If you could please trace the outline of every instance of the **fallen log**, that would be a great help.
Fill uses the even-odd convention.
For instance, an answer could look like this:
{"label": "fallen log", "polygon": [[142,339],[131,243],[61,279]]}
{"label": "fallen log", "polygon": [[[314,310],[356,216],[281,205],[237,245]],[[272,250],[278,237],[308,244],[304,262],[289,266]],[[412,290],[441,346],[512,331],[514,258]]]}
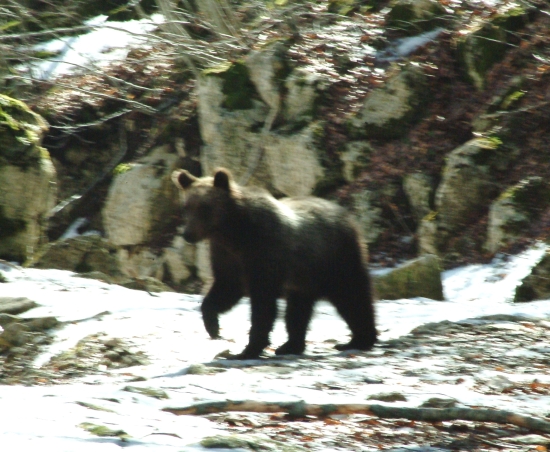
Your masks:
{"label": "fallen log", "polygon": [[300,417],[308,415],[322,417],[330,415],[355,414],[363,414],[388,419],[403,419],[430,422],[451,421],[460,420],[482,422],[492,422],[500,424],[511,424],[534,431],[550,433],[550,422],[540,418],[518,414],[510,411],[480,408],[421,408],[397,407],[374,404],[307,404],[303,401],[285,402],[265,402],[250,400],[235,401],[227,400],[221,401],[200,403],[182,407],[167,407],[162,410],[178,415],[199,415],[232,411],[266,413],[274,413],[283,412],[295,417]]}

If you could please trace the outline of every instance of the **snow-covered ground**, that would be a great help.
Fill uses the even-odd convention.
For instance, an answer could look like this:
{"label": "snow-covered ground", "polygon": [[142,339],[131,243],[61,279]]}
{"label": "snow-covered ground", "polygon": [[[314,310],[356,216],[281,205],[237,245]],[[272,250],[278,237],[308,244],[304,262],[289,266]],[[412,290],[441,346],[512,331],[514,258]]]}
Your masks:
{"label": "snow-covered ground", "polygon": [[[202,401],[247,399],[287,401],[301,399],[312,403],[343,402],[364,403],[369,394],[390,391],[405,384],[392,376],[392,366],[372,352],[373,365],[353,369],[356,358],[330,350],[333,341],[346,341],[348,333],[345,324],[328,304],[318,304],[308,337],[307,360],[317,361],[316,371],[294,367],[299,358],[278,358],[280,364],[294,370],[289,378],[268,365],[274,360],[259,360],[243,363],[214,359],[217,354],[228,349],[236,353],[246,345],[249,309],[246,300],[221,319],[223,340],[209,340],[203,327],[199,310],[201,297],[173,293],[149,294],[74,276],[70,271],[23,269],[1,265],[0,269],[9,281],[0,285],[2,297],[27,297],[41,305],[25,313],[23,317],[55,316],[68,324],[52,332],[55,341],[36,359],[35,366],[43,365],[54,355],[72,347],[85,336],[100,332],[125,340],[149,356],[150,364],[115,370],[98,367],[98,374],[86,376],[67,384],[51,386],[0,386],[0,443],[3,450],[42,450],[103,452],[126,447],[132,450],[179,451],[202,449],[197,443],[201,438],[219,433],[219,427],[208,419],[190,416],[176,416],[160,410],[165,406],[183,406]],[[445,320],[453,321],[492,314],[520,314],[536,317],[550,317],[550,301],[514,304],[509,301],[518,282],[542,256],[546,248],[542,245],[519,255],[487,265],[475,265],[448,271],[443,275],[447,302],[422,299],[377,302],[377,315],[382,340],[399,337],[418,325]],[[538,401],[506,395],[489,396],[475,393],[468,384],[454,385],[443,382],[437,388],[438,393],[452,397],[466,405],[481,405],[539,415],[547,409],[549,397],[540,397]],[[119,438],[103,438],[92,435],[82,427],[86,423],[100,425],[125,432],[132,438],[123,443]],[[337,396],[313,389],[317,383],[328,383],[344,386],[352,383],[361,389],[352,395]],[[418,379],[408,390],[414,392],[406,404],[415,406],[432,396],[433,387],[427,388]],[[161,400],[122,390],[129,385],[164,390],[170,399]],[[271,341],[276,347],[285,341],[284,325],[279,319]],[[198,363],[207,363],[220,371],[206,375],[187,370]],[[322,364],[327,355],[349,364],[345,369],[336,370]],[[359,384],[366,377],[381,378],[382,384]],[[86,404],[98,405],[113,411],[92,410]],[[427,366],[410,358],[410,367]]]}

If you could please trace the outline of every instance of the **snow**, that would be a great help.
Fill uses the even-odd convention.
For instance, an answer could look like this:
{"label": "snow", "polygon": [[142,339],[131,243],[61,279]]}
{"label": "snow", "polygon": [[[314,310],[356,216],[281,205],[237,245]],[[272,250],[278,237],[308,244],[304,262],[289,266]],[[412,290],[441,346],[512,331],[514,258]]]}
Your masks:
{"label": "snow", "polygon": [[[197,443],[203,437],[221,433],[215,423],[203,418],[190,416],[177,416],[161,411],[162,407],[187,405],[199,401],[251,399],[285,401],[302,399],[314,403],[346,401],[345,396],[335,396],[328,392],[315,390],[315,384],[323,383],[345,387],[352,383],[358,384],[365,379],[365,368],[343,368],[336,371],[319,359],[326,355],[315,354],[327,340],[345,341],[348,334],[345,325],[329,304],[319,303],[308,336],[308,354],[319,361],[315,371],[298,368],[296,358],[278,359],[279,367],[270,366],[271,360],[237,362],[214,359],[223,350],[240,351],[247,341],[249,307],[246,300],[221,318],[223,340],[209,340],[203,328],[199,310],[201,297],[174,293],[161,293],[155,298],[147,293],[78,277],[67,271],[14,268],[3,264],[0,268],[9,281],[0,286],[4,297],[26,297],[41,304],[22,316],[33,317],[53,315],[68,324],[52,333],[55,341],[34,363],[37,367],[47,362],[51,356],[73,347],[80,339],[92,333],[103,332],[129,342],[149,356],[151,364],[109,371],[77,379],[72,383],[53,386],[0,386],[0,442],[4,448],[39,447],[43,450],[111,452],[127,446],[132,450],[187,451],[202,449]],[[418,325],[445,320],[459,320],[493,314],[520,314],[536,317],[550,317],[550,301],[515,304],[509,302],[515,287],[547,250],[543,244],[507,260],[501,258],[488,265],[473,265],[444,272],[444,285],[447,302],[422,299],[377,302],[377,317],[383,340],[405,334]],[[489,370],[458,386],[436,372],[445,364],[436,359],[417,362],[411,350],[409,364],[411,370],[422,367],[432,369],[431,379],[438,381],[437,391],[455,398],[465,405],[498,407],[535,414],[543,413],[548,404],[547,398],[514,397],[509,395],[489,396],[471,391],[478,378],[502,378],[501,373]],[[396,373],[391,361],[374,361],[368,369],[369,378],[383,378],[384,383],[365,385],[365,396],[373,392],[404,390],[402,376]],[[132,437],[125,444],[118,438],[94,437],[80,426],[84,423],[92,423],[123,430]],[[433,388],[411,376],[407,387],[410,392],[406,405],[417,406],[432,395]],[[161,388],[168,393],[170,400],[159,400],[123,390],[126,385]],[[228,370],[212,375],[188,374],[189,366],[214,362]],[[284,326],[280,318],[271,337],[275,347],[285,341]],[[527,350],[517,350],[536,359],[549,348],[541,342]],[[76,402],[90,403],[114,410],[112,412],[92,410]],[[330,352],[337,359],[353,365],[353,357]],[[506,374],[508,380],[521,380],[525,376]],[[131,382],[136,376],[144,377],[145,381]],[[257,372],[246,372],[251,365]],[[541,382],[549,378],[541,375]],[[365,401],[352,398],[355,403]]]}
{"label": "snow", "polygon": [[95,65],[105,66],[114,61],[124,60],[131,49],[137,47],[145,48],[147,40],[147,34],[157,28],[164,20],[163,15],[155,14],[150,19],[134,20],[122,22],[107,21],[107,16],[98,16],[85,23],[92,28],[90,32],[84,34],[56,39],[34,46],[34,50],[56,53],[56,57],[33,64],[18,66],[16,69],[34,78],[49,80],[77,71],[94,68]]}

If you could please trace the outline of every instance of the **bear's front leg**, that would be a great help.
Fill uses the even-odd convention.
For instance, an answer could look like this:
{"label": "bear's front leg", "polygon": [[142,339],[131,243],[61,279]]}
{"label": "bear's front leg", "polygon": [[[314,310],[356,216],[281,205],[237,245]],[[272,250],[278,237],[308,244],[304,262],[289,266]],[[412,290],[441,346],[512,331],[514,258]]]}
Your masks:
{"label": "bear's front leg", "polygon": [[230,357],[230,359],[251,359],[258,358],[263,351],[270,343],[269,338],[270,333],[273,328],[277,313],[277,296],[268,296],[263,294],[259,296],[251,295],[251,327],[249,335],[249,343],[241,353]]}
{"label": "bear's front leg", "polygon": [[234,283],[226,283],[216,280],[205,297],[201,306],[202,317],[205,328],[212,339],[220,339],[219,330],[219,314],[228,311],[238,303],[243,294],[242,288],[238,285]]}

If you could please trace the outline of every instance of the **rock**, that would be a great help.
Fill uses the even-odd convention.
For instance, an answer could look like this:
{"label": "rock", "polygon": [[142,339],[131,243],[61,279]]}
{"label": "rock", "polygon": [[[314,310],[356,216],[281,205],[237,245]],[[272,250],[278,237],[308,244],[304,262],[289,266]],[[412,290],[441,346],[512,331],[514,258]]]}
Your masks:
{"label": "rock", "polygon": [[294,123],[302,121],[311,121],[315,115],[315,110],[323,92],[328,86],[327,80],[318,73],[312,71],[305,68],[296,68],[290,74],[285,82],[286,91],[285,102],[284,115],[287,121]]}
{"label": "rock", "polygon": [[39,253],[29,264],[30,267],[37,268],[51,268],[84,273],[95,271],[99,271],[113,277],[124,277],[117,256],[117,249],[108,240],[96,235],[89,236],[80,236],[54,242],[44,246]]}
{"label": "rock", "polygon": [[455,407],[457,405],[457,401],[455,399],[443,398],[439,398],[435,397],[427,400],[422,403],[420,407],[431,408],[438,408],[442,409],[451,408]]}
{"label": "rock", "polygon": [[3,332],[0,334],[0,338],[11,346],[20,346],[26,344],[30,339],[30,330],[27,326],[22,323],[16,322],[8,324],[5,328]]}
{"label": "rock", "polygon": [[529,177],[504,191],[490,206],[487,236],[485,247],[489,252],[494,253],[504,246],[513,243],[546,208],[550,203],[550,191],[547,183],[540,177]]}
{"label": "rock", "polygon": [[353,133],[370,138],[398,138],[406,132],[408,126],[420,119],[423,113],[423,108],[428,98],[428,87],[427,78],[422,69],[415,65],[409,64],[402,68],[389,78],[383,87],[373,90],[366,99],[360,111],[349,123]]}
{"label": "rock", "polygon": [[415,218],[418,224],[432,211],[431,205],[434,191],[432,178],[422,173],[413,173],[405,176],[403,180],[403,188],[408,200]]}
{"label": "rock", "polygon": [[164,280],[164,265],[165,261],[162,254],[156,254],[160,252],[145,245],[137,245],[118,248],[117,257],[121,270],[124,274],[134,278],[154,278],[158,280]]}
{"label": "rock", "polygon": [[495,171],[505,169],[512,162],[515,155],[507,148],[502,146],[499,140],[476,138],[453,150],[448,156],[446,165],[442,172],[442,179],[435,193],[435,210],[422,219],[418,232],[421,253],[430,253],[444,255],[448,250],[448,241],[453,234],[465,226],[468,218],[481,212],[487,206],[487,199],[492,197],[495,192],[495,185],[493,181],[493,175]]}
{"label": "rock", "polygon": [[520,30],[528,21],[527,11],[521,6],[496,15],[489,21],[483,23],[476,28],[466,33],[462,34],[457,43],[458,58],[467,79],[479,90],[484,90],[486,82],[485,77],[494,64],[501,61],[509,48],[508,42],[510,33]]}
{"label": "rock", "polygon": [[369,161],[370,155],[373,149],[367,141],[351,141],[346,144],[340,158],[343,164],[342,172],[345,180],[349,182],[354,181],[359,174],[365,169]]}
{"label": "rock", "polygon": [[438,300],[444,300],[443,290],[441,278],[441,271],[439,265],[439,260],[436,255],[427,254],[402,265],[383,275],[373,275],[373,284],[375,293],[378,299],[384,299],[388,300],[418,297],[423,297]]}
{"label": "rock", "polygon": [[254,50],[249,53],[246,59],[246,65],[252,86],[248,86],[251,90],[256,89],[261,99],[271,108],[279,112],[281,104],[281,84],[288,72],[286,56],[287,48],[285,41],[279,40],[267,45],[260,50]]}
{"label": "rock", "polygon": [[537,300],[550,299],[550,254],[547,252],[538,264],[534,266],[530,274],[524,278],[520,284],[516,288],[514,298],[514,302],[523,302]]}
{"label": "rock", "polygon": [[352,195],[352,210],[365,241],[370,244],[375,242],[383,231],[382,210],[378,203],[378,197],[375,192],[368,190],[363,190]]}
{"label": "rock", "polygon": [[39,304],[27,298],[23,297],[0,297],[0,313],[14,315],[20,314],[27,311],[39,306]]}
{"label": "rock", "polygon": [[56,190],[56,173],[47,151],[40,146],[44,134],[49,127],[42,117],[33,112],[23,103],[4,95],[0,95],[0,231],[0,258],[22,262],[31,257],[46,235],[47,221],[55,204]]}
{"label": "rock", "polygon": [[170,287],[165,284],[161,281],[155,278],[151,277],[144,277],[142,278],[137,278],[130,280],[120,282],[120,285],[129,289],[142,290],[149,292],[173,292],[174,290]]}
{"label": "rock", "polygon": [[231,449],[236,449],[240,451],[247,450],[261,450],[283,452],[304,452],[309,450],[301,446],[273,440],[265,435],[256,435],[241,434],[237,435],[218,435],[203,438],[199,443],[203,448],[220,450]]}
{"label": "rock", "polygon": [[127,246],[149,244],[160,237],[168,225],[174,222],[174,213],[179,211],[179,201],[177,189],[171,181],[171,174],[178,166],[178,155],[171,152],[168,146],[158,148],[135,164],[127,171],[117,175],[112,183],[102,212],[104,225],[107,237],[111,243],[117,246]]}
{"label": "rock", "polygon": [[402,393],[396,392],[391,392],[387,393],[382,393],[370,395],[367,400],[376,400],[385,402],[406,401],[407,401],[407,399]]}
{"label": "rock", "polygon": [[284,64],[279,55],[271,46],[259,53],[254,53],[246,63],[233,63],[206,70],[199,76],[198,93],[199,101],[198,106],[200,130],[204,145],[201,156],[203,173],[211,174],[216,167],[230,168],[237,182],[264,187],[276,193],[292,196],[311,194],[324,175],[324,169],[321,163],[323,125],[315,122],[305,127],[301,119],[297,124],[291,122],[277,129],[264,130],[266,125],[273,125],[274,115],[278,110],[291,111],[291,121],[306,113],[296,105],[289,110],[284,106],[280,107],[280,82],[272,78],[281,71],[285,77]]}
{"label": "rock", "polygon": [[443,25],[442,17],[448,14],[442,4],[435,0],[396,0],[391,4],[391,8],[387,16],[387,26],[398,29],[409,34],[416,34],[423,31],[431,30],[436,27]]}

